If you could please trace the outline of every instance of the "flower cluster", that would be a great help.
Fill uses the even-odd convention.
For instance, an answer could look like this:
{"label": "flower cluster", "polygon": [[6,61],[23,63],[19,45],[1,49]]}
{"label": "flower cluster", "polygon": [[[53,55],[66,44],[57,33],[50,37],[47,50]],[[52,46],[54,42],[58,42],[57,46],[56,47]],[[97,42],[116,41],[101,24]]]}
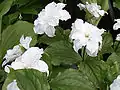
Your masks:
{"label": "flower cluster", "polygon": [[65,20],[65,21],[71,18],[70,14],[65,10],[62,9],[64,8],[66,4],[61,3],[55,4],[57,3],[53,2],[49,4],[44,8],[46,9],[44,9],[38,14],[38,18],[34,21],[34,32],[38,34],[43,34],[44,33],[48,35],[50,37],[56,36],[55,35],[55,25],[56,27],[59,23],[59,20]]}
{"label": "flower cluster", "polygon": [[101,10],[101,6],[99,5],[96,4],[98,3],[93,3],[89,4],[87,1],[85,5],[80,3],[77,5],[80,9],[80,10],[84,9],[88,9],[86,10],[90,12],[88,13],[90,13],[95,17],[97,18],[101,16],[105,16],[104,15],[106,12],[103,10]]}
{"label": "flower cluster", "polygon": [[84,24],[83,20],[79,19],[78,18],[75,22],[75,23],[72,24],[72,30],[70,36],[70,37],[73,41],[74,45],[73,47],[76,52],[79,52],[77,51],[83,47],[83,46],[86,47],[86,51],[88,55],[93,56],[97,56],[98,51],[101,47],[102,43],[102,38],[101,34],[102,35],[104,31],[103,29],[99,29],[95,26],[93,26],[93,25],[86,22]]}
{"label": "flower cluster", "polygon": [[[5,68],[5,71],[9,73],[10,72],[9,68],[13,68],[15,70],[20,69],[31,68],[39,70],[41,72],[47,72],[47,76],[48,74],[49,76],[48,65],[42,60],[39,59],[41,58],[43,53],[44,53],[43,49],[39,49],[38,47],[29,47],[29,45],[32,39],[31,37],[26,37],[25,40],[23,35],[20,39],[20,44],[16,46],[19,46],[19,48],[15,49],[17,48],[14,49],[14,47],[9,53],[9,49],[7,52],[7,53],[4,58],[7,59],[3,62],[2,66],[3,64],[3,66],[6,65]],[[20,48],[20,46],[26,48],[24,49],[28,49],[24,52],[23,53],[21,49]],[[6,64],[11,61],[12,62],[11,65],[7,65]],[[20,54],[19,51],[18,53],[19,49],[21,50]],[[13,58],[11,60],[11,57],[15,57]],[[15,51],[16,50],[16,53]]]}

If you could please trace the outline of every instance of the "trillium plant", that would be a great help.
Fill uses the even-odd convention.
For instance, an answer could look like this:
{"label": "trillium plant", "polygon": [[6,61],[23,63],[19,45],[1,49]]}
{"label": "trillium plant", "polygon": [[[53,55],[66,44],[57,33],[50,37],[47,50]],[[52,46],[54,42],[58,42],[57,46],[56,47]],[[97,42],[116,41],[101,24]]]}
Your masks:
{"label": "trillium plant", "polygon": [[0,90],[120,90],[120,28],[120,0],[2,0],[0,3]]}

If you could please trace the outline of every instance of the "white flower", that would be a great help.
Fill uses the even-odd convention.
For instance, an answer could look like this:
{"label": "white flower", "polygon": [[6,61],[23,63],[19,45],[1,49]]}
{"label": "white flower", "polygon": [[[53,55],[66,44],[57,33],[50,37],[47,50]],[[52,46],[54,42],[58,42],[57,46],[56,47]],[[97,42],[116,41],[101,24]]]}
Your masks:
{"label": "white flower", "polygon": [[30,37],[26,37],[25,39],[23,34],[22,37],[20,39],[20,44],[26,49],[28,49],[31,41],[33,39]]}
{"label": "white flower", "polygon": [[14,60],[18,57],[23,53],[19,45],[17,45],[12,48],[14,49],[11,49],[7,50],[7,52],[4,57],[6,60],[2,63],[2,67],[3,66],[9,62],[13,61]]}
{"label": "white flower", "polygon": [[118,76],[113,82],[110,86],[110,90],[120,90],[120,75],[118,75]]}
{"label": "white flower", "polygon": [[17,83],[16,80],[12,80],[14,81],[12,82],[9,84],[8,83],[7,90],[20,90],[18,86],[17,87]]}
{"label": "white flower", "polygon": [[[10,64],[12,65],[7,66],[13,68],[15,70],[20,69],[31,68],[36,69],[42,72],[47,72],[47,76],[48,74],[49,76],[48,65],[43,61],[39,59],[43,56],[40,54],[43,54],[43,49],[39,49],[38,47],[32,47],[30,48],[26,51],[25,52],[22,56],[18,57],[15,61]],[[4,70],[7,71],[9,70]]]}
{"label": "white flower", "polygon": [[82,4],[81,3],[77,5],[81,10],[84,9],[88,9],[86,10],[90,12],[88,13],[90,13],[95,17],[97,18],[101,16],[105,16],[104,15],[106,12],[103,10],[101,10],[101,6],[99,5],[96,4],[98,3],[94,3],[88,4],[90,3],[86,2],[86,5]]}
{"label": "white flower", "polygon": [[75,23],[72,24],[72,30],[70,34],[70,39],[73,40],[73,45],[74,43],[73,47],[76,52],[84,46],[86,46],[86,51],[88,55],[93,56],[97,56],[98,51],[100,48],[102,44],[102,38],[101,34],[102,35],[104,31],[104,29],[99,29],[95,26],[93,26],[93,25],[86,22],[84,24],[83,20],[79,19],[78,18],[75,22]]}
{"label": "white flower", "polygon": [[65,20],[65,21],[71,18],[70,14],[65,10],[62,9],[67,5],[62,3],[55,4],[57,3],[53,2],[49,4],[44,8],[46,9],[44,9],[38,14],[38,18],[34,21],[34,32],[38,34],[43,34],[44,33],[48,35],[50,37],[56,36],[55,35],[55,28],[53,28],[59,24],[59,20]]}
{"label": "white flower", "polygon": [[120,19],[115,19],[116,23],[113,25],[113,29],[116,30],[118,30],[120,27]]}
{"label": "white flower", "polygon": [[83,4],[80,3],[77,5],[80,9],[81,10],[85,9],[87,7]]}
{"label": "white flower", "polygon": [[120,41],[120,34],[117,34],[116,40],[119,41]]}

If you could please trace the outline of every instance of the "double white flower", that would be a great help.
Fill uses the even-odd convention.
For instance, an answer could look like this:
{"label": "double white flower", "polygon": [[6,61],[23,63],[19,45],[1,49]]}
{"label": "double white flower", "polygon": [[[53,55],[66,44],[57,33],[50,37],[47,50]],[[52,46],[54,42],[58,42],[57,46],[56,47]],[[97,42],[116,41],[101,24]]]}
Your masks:
{"label": "double white flower", "polygon": [[118,76],[113,82],[110,86],[110,90],[120,90],[120,75],[118,75]]}
{"label": "double white flower", "polygon": [[4,59],[7,59],[2,63],[2,67],[3,66],[9,62],[11,62],[17,58],[17,57],[21,56],[22,52],[23,53],[21,49],[21,47],[25,47],[23,48],[28,49],[29,47],[29,45],[32,39],[31,37],[26,37],[25,39],[23,34],[22,37],[20,39],[20,44],[13,47],[13,49],[11,49],[7,50],[7,52],[4,57]]}
{"label": "double white flower", "polygon": [[108,13],[103,10],[101,10],[101,6],[99,5],[96,4],[98,3],[93,3],[89,4],[87,1],[85,5],[80,3],[77,5],[80,9],[80,10],[84,9],[88,9],[86,10],[90,12],[88,13],[90,13],[95,17],[97,18],[101,16],[104,16],[105,13]]}
{"label": "double white flower", "polygon": [[[31,68],[39,70],[41,72],[47,72],[47,76],[48,74],[49,76],[48,65],[42,60],[39,59],[41,58],[43,53],[44,53],[43,49],[39,49],[38,47],[29,47],[29,45],[32,39],[31,37],[26,37],[25,39],[23,35],[20,39],[20,44],[16,46],[18,47],[17,49],[15,48],[12,49],[11,52],[8,53],[9,49],[7,52],[7,53],[4,58],[5,58],[7,59],[3,62],[2,66],[3,66],[6,65],[5,68],[5,71],[9,73],[10,72],[9,67],[13,68],[15,70],[20,69]],[[23,53],[20,47],[22,46],[26,49],[28,50]],[[11,65],[7,65],[6,64],[11,61],[12,62]],[[11,60],[11,57],[15,57],[13,58]],[[7,57],[9,58],[6,58]]]}
{"label": "double white flower", "polygon": [[38,14],[38,18],[34,21],[34,32],[38,34],[43,34],[44,33],[48,35],[50,37],[56,36],[55,35],[55,26],[58,26],[59,24],[59,20],[65,20],[65,21],[71,18],[70,14],[65,10],[62,9],[67,5],[62,3],[55,4],[57,3],[53,2],[49,4],[44,8],[46,9],[44,9]]}
{"label": "double white flower", "polygon": [[72,24],[72,30],[70,34],[70,39],[74,40],[73,41],[73,45],[74,43],[73,47],[76,52],[84,46],[86,46],[86,51],[89,56],[97,56],[97,54],[100,48],[101,48],[102,42],[102,38],[101,34],[102,35],[104,31],[103,29],[99,29],[95,26],[93,26],[93,25],[86,22],[84,24],[83,20],[79,19],[78,18],[75,22],[75,23]]}
{"label": "double white flower", "polygon": [[44,61],[40,60],[40,57],[41,59],[43,52],[44,54],[43,49],[39,49],[38,47],[32,47],[30,48],[26,51],[19,57],[15,59],[15,61],[10,64],[12,65],[7,65],[5,69],[6,72],[10,72],[9,71],[7,67],[10,67],[14,69],[14,70],[21,69],[25,69],[32,68],[40,71],[41,72],[47,72],[47,75],[49,75],[48,66]]}

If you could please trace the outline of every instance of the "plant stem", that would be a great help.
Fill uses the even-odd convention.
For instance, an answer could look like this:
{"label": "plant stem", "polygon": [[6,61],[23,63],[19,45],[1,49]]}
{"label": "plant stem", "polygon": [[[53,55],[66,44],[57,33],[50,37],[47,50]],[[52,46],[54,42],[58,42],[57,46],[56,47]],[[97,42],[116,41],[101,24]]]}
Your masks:
{"label": "plant stem", "polygon": [[85,52],[86,47],[84,47],[82,51],[82,60],[83,58],[82,62],[83,60],[84,62]]}
{"label": "plant stem", "polygon": [[116,47],[115,48],[115,52],[117,50],[120,43],[120,42],[118,42]]}

